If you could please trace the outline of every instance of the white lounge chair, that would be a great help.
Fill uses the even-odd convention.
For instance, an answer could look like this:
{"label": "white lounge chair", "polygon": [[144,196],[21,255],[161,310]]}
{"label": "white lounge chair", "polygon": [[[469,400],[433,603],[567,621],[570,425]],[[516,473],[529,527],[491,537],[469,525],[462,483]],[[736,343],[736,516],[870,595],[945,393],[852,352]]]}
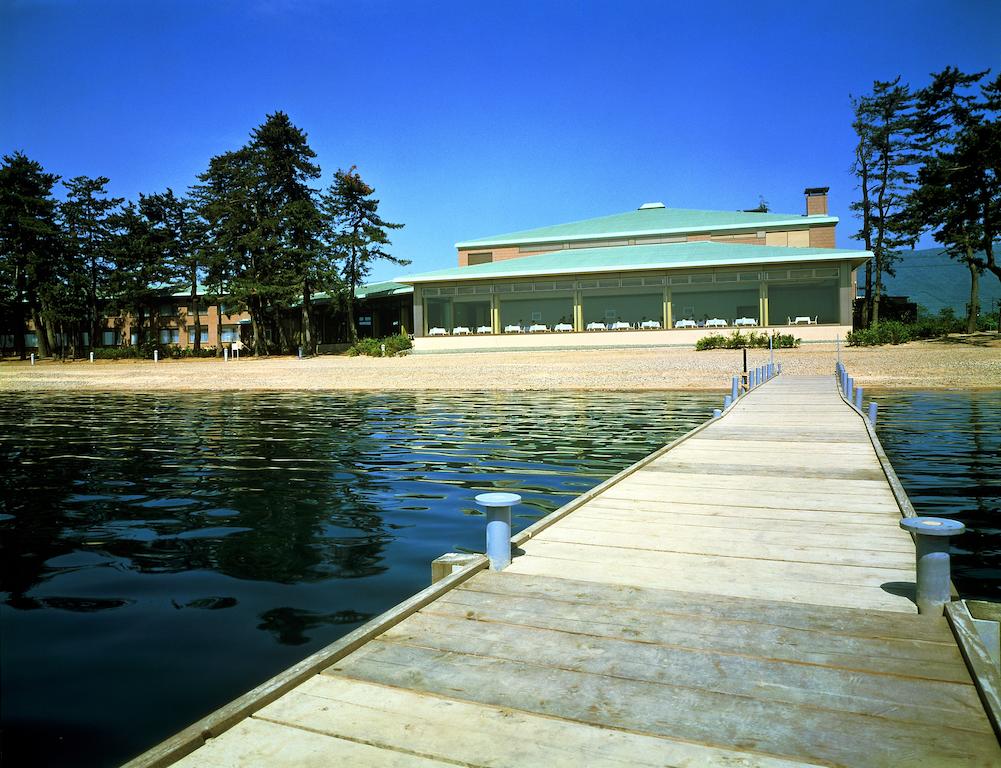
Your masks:
{"label": "white lounge chair", "polygon": [[506,325],[504,329],[504,333],[521,333],[524,331],[520,325]]}
{"label": "white lounge chair", "polygon": [[429,336],[445,336],[449,334],[446,329],[442,327],[433,327],[429,329]]}
{"label": "white lounge chair", "polygon": [[493,332],[491,326],[487,326],[478,326],[476,330],[476,334],[490,334]]}

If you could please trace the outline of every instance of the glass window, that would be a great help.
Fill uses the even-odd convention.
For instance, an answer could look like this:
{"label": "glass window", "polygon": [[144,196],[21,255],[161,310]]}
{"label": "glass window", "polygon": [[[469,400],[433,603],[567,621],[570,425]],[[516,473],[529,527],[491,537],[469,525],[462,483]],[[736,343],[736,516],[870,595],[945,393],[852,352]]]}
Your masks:
{"label": "glass window", "polygon": [[174,306],[165,304],[160,306],[159,311],[160,316],[165,317],[170,317],[176,315],[176,311]]}
{"label": "glass window", "polygon": [[490,263],[493,261],[492,252],[481,252],[479,253],[472,253],[468,254],[468,265],[472,266],[481,264]]}
{"label": "glass window", "polygon": [[[208,326],[200,326],[200,343],[208,343]],[[195,336],[195,332],[193,328],[188,330],[188,342],[192,344],[194,343]]]}
{"label": "glass window", "polygon": [[117,335],[116,331],[112,330],[106,330],[102,332],[102,346],[115,346],[117,343]]}
{"label": "glass window", "polygon": [[624,322],[634,326],[646,321],[656,321],[663,322],[663,295],[659,292],[642,294],[622,293],[603,295],[585,295],[582,299],[584,325],[595,322],[601,323]]}
{"label": "glass window", "polygon": [[559,323],[572,324],[574,313],[572,296],[568,295],[564,297],[555,296],[551,293],[543,293],[536,296],[504,299],[500,301],[500,322],[501,328],[511,325],[518,325],[524,328],[533,324],[542,324],[550,328]]}
{"label": "glass window", "polygon": [[179,344],[179,329],[161,329],[160,334],[160,344]]}
{"label": "glass window", "polygon": [[239,337],[238,326],[223,326],[222,330],[221,339],[222,343],[231,343],[237,341]]}
{"label": "glass window", "polygon": [[25,346],[34,348],[38,346],[37,333],[33,332],[25,333]]}

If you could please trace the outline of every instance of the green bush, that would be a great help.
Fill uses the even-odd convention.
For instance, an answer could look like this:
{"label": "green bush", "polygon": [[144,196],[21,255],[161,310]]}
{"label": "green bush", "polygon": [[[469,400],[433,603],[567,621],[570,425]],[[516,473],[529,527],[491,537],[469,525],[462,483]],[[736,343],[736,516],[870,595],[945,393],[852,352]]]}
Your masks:
{"label": "green bush", "polygon": [[729,337],[716,334],[710,334],[699,339],[696,344],[696,350],[722,349],[757,348],[767,348],[771,337],[773,348],[791,348],[799,346],[801,340],[789,334],[775,334],[770,337],[765,333],[752,331],[745,334],[735,330]]}
{"label": "green bush", "polygon": [[216,356],[216,347],[203,347],[197,351],[193,348],[171,345],[164,348],[160,348],[161,357],[169,357],[174,359],[193,358],[204,358]]}
{"label": "green bush", "polygon": [[[846,337],[846,343],[850,346],[876,346],[888,344],[897,345],[910,341],[913,336],[912,331],[912,326],[896,321],[886,321],[875,324],[868,328],[855,330],[848,333]],[[930,328],[926,328],[927,333],[931,333]],[[917,336],[921,338],[928,338],[928,336]]]}
{"label": "green bush", "polygon": [[347,354],[353,356],[362,355],[378,357],[383,356],[382,345],[385,345],[385,356],[395,356],[412,348],[413,344],[408,336],[403,334],[391,336],[379,339],[373,338],[359,339],[353,346],[349,348]]}
{"label": "green bush", "polygon": [[93,350],[95,359],[106,360],[131,359],[135,359],[140,356],[140,352],[138,348],[130,346],[125,347],[100,347]]}

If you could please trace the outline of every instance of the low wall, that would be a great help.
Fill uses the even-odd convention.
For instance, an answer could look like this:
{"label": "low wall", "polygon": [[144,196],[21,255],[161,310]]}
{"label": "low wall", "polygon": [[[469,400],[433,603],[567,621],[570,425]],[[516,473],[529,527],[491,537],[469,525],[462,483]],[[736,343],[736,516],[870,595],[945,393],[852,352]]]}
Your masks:
{"label": "low wall", "polygon": [[[414,354],[436,353],[558,349],[588,349],[636,347],[681,346],[693,347],[699,338],[715,333],[726,336],[732,335],[734,329],[696,329],[601,331],[578,333],[549,333],[419,337],[414,340]],[[805,343],[834,341],[838,336],[843,340],[852,327],[843,325],[807,325],[791,326],[781,325],[741,330],[745,331],[791,333]]]}

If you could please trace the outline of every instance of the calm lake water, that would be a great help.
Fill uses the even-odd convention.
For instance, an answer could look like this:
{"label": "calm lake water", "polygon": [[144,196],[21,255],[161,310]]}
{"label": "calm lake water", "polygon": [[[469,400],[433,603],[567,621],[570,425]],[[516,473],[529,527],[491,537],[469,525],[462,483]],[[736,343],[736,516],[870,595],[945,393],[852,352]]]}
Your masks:
{"label": "calm lake water", "polygon": [[0,629],[2,633],[2,713],[8,764],[102,766],[120,763],[351,630],[429,583],[431,560],[448,551],[483,550],[484,525],[472,501],[478,491],[498,487],[519,492],[526,500],[514,522],[519,530],[705,419],[720,397],[686,393],[644,394],[445,393],[441,394],[185,394],[4,397],[0,402],[0,463],[4,465],[0,514]]}
{"label": "calm lake water", "polygon": [[[519,492],[526,498],[514,525],[520,529],[705,419],[721,395],[681,393],[563,394],[528,393],[454,394],[274,394],[7,396],[0,401],[0,638],[5,764],[100,766],[118,764],[354,628],[429,583],[429,561],[447,551],[482,550],[483,526],[471,498],[483,489],[499,487]],[[919,513],[954,514],[976,530],[957,541],[956,584],[965,595],[999,599],[1001,569],[1001,390],[990,393],[880,393],[880,437]]]}

